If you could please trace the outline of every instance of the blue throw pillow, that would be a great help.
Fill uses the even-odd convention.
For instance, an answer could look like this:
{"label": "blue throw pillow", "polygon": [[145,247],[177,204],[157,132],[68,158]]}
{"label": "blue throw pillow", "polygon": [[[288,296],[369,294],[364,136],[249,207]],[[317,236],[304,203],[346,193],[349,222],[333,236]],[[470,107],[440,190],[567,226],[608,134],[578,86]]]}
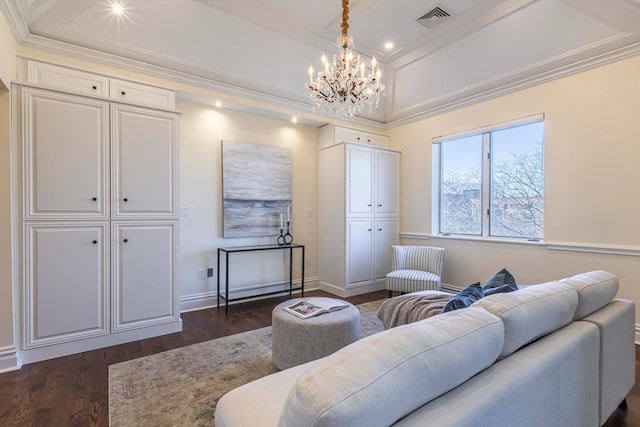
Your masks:
{"label": "blue throw pillow", "polygon": [[480,299],[484,296],[483,290],[479,282],[467,286],[467,287],[460,292],[452,297],[448,302],[443,308],[441,312],[443,313],[463,308],[469,307],[471,304]]}
{"label": "blue throw pillow", "polygon": [[483,292],[485,296],[488,296],[497,293],[510,292],[518,290],[518,286],[514,277],[506,268],[504,268],[490,278],[483,288]]}

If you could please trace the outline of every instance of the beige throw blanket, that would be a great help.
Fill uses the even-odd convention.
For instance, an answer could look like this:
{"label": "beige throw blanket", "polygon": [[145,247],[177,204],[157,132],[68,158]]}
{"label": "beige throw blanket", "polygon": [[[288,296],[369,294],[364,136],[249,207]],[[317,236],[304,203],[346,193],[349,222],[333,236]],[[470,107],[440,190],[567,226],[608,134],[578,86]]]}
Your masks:
{"label": "beige throw blanket", "polygon": [[442,309],[454,294],[440,291],[421,291],[395,297],[383,301],[376,316],[383,322],[385,329],[422,320],[440,313]]}

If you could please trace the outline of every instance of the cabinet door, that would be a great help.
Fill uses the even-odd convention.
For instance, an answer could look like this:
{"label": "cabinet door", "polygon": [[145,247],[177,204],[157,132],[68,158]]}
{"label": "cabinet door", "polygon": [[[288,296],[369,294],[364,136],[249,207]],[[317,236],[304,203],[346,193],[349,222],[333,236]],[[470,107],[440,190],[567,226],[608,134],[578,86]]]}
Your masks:
{"label": "cabinet door", "polygon": [[380,219],[376,220],[375,233],[375,279],[384,279],[387,273],[391,271],[391,245],[398,245],[399,235],[399,219],[389,218],[391,219]]}
{"label": "cabinet door", "polygon": [[177,275],[176,222],[163,222],[153,224],[115,223],[112,230],[113,288],[113,330],[117,331],[137,328],[176,320],[178,315]]}
{"label": "cabinet door", "polygon": [[367,147],[348,145],[346,147],[347,153],[346,157],[347,169],[346,177],[347,183],[347,215],[352,216],[365,216],[373,214],[373,180],[374,158],[374,149]]}
{"label": "cabinet door", "polygon": [[130,106],[114,105],[112,112],[112,132],[113,138],[112,151],[112,185],[114,218],[175,218],[177,207],[176,193],[177,137],[177,116],[174,114]]}
{"label": "cabinet door", "polygon": [[30,219],[38,218],[47,219],[61,218],[86,219],[106,219],[108,210],[107,202],[108,140],[108,104],[90,99],[29,88],[25,88],[23,94],[24,110],[24,138],[23,153],[25,169],[24,174],[25,218]]}
{"label": "cabinet door", "polygon": [[352,129],[340,127],[335,127],[335,137],[336,143],[346,142],[347,143],[363,143],[362,138],[362,132]]}
{"label": "cabinet door", "polygon": [[25,346],[28,348],[108,334],[108,308],[107,287],[108,279],[107,258],[106,223],[73,225],[50,224],[27,224],[24,229],[25,237],[25,258],[24,262],[25,276]]}
{"label": "cabinet door", "polygon": [[102,96],[107,97],[109,92],[108,77],[52,64],[28,60],[28,80],[33,83],[81,94]]}
{"label": "cabinet door", "polygon": [[367,144],[378,147],[385,148],[388,146],[388,137],[379,135],[371,134],[366,134],[365,136],[366,142]]}
{"label": "cabinet door", "polygon": [[347,220],[347,288],[357,287],[371,283],[372,279],[373,247],[374,237],[372,220],[361,219],[363,220]]}
{"label": "cabinet door", "polygon": [[376,150],[375,187],[375,208],[376,216],[399,216],[399,180],[400,154],[396,152],[381,150]]}
{"label": "cabinet door", "polygon": [[110,82],[110,96],[116,99],[142,105],[173,109],[175,108],[175,93],[170,90],[146,85],[133,82],[111,79]]}

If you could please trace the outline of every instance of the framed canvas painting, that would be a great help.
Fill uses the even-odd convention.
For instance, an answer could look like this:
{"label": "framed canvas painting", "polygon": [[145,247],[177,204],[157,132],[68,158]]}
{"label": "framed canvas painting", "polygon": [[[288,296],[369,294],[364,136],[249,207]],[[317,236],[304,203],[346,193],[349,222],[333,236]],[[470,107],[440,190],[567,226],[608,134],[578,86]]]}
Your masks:
{"label": "framed canvas painting", "polygon": [[251,237],[280,235],[281,219],[286,227],[292,200],[292,157],[290,149],[255,143],[222,140],[222,149],[223,237]]}

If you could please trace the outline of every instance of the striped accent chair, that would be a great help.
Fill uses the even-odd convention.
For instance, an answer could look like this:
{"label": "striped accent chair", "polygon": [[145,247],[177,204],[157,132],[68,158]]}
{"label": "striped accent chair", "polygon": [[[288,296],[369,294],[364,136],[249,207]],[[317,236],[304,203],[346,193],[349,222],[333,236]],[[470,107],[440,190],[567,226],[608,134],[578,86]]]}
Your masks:
{"label": "striped accent chair", "polygon": [[439,290],[441,285],[441,278],[444,260],[445,248],[425,246],[402,246],[394,245],[392,248],[392,271],[386,275],[385,284],[390,298],[393,291],[398,291],[404,293],[426,290]]}

